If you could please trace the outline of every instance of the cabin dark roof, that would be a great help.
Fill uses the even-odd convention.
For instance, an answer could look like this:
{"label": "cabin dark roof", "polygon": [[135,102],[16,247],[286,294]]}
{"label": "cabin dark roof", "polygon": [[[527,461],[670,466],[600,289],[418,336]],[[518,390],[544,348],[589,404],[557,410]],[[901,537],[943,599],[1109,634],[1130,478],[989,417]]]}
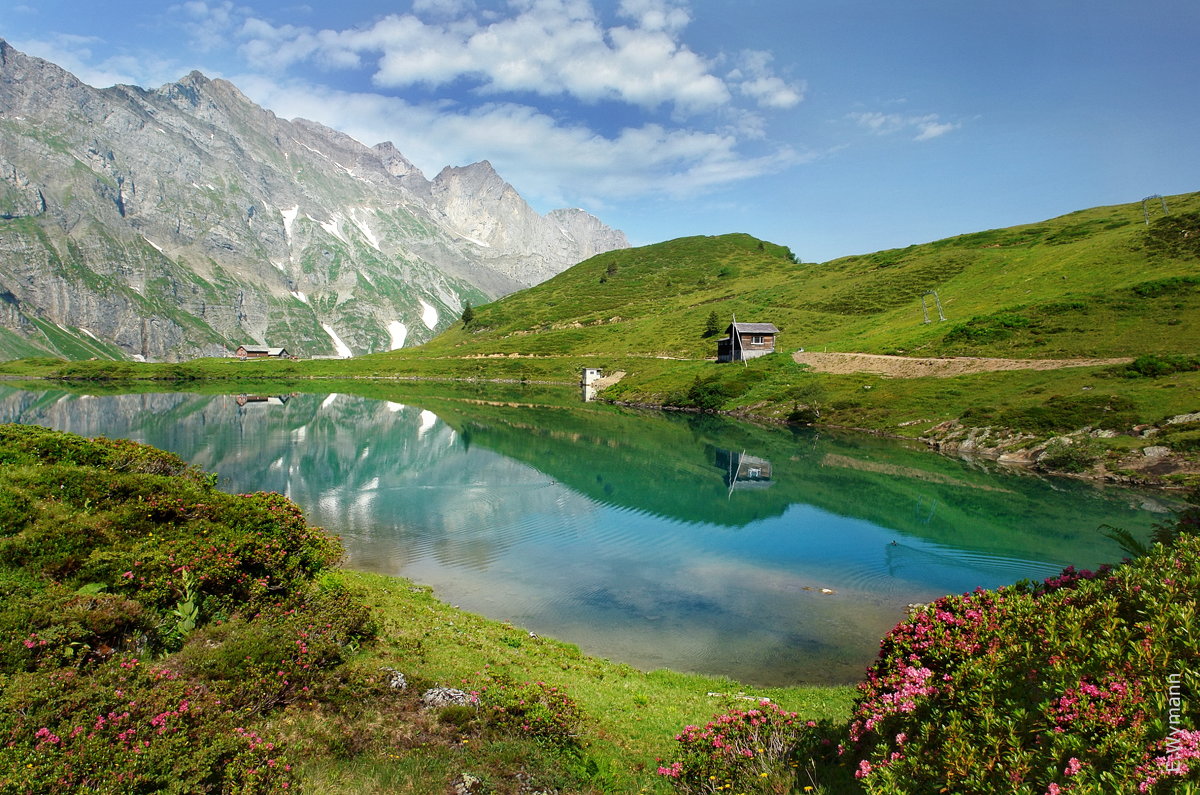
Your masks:
{"label": "cabin dark roof", "polygon": [[254,345],[243,345],[239,348],[250,354],[264,354],[274,356],[282,355],[286,350],[285,348]]}
{"label": "cabin dark roof", "polygon": [[729,328],[739,333],[756,334],[776,334],[780,333],[778,328],[769,323],[732,323]]}

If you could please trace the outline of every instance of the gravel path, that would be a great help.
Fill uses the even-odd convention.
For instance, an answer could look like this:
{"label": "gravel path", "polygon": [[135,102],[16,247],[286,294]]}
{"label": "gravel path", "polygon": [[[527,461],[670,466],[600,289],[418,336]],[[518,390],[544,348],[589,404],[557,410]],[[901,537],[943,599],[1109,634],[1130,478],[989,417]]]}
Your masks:
{"label": "gravel path", "polygon": [[922,358],[855,353],[815,352],[800,351],[793,354],[793,359],[798,363],[810,365],[815,371],[840,374],[859,373],[871,373],[900,378],[926,377],[950,377],[964,374],[1023,369],[1046,370],[1075,367],[1123,364],[1131,362],[1133,358],[1085,359],[1013,359],[969,357]]}

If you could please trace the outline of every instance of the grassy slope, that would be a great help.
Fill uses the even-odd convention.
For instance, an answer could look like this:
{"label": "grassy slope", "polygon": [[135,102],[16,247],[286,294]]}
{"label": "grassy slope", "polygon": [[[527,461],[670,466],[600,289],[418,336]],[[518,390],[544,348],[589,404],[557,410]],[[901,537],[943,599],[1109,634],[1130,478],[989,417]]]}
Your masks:
{"label": "grassy slope", "polygon": [[[742,321],[774,322],[782,331],[782,347],[928,355],[993,355],[1038,358],[1192,352],[1200,348],[1200,326],[1183,321],[1200,307],[1200,293],[1193,289],[1133,290],[1146,282],[1197,275],[1197,260],[1160,253],[1146,246],[1148,228],[1138,203],[1086,210],[1033,225],[971,234],[927,244],[817,264],[792,264],[782,249],[743,235],[687,238],[599,255],[536,287],[478,308],[471,330],[455,328],[423,347],[421,356],[510,353],[556,355],[660,355],[699,359],[714,355],[714,342],[702,336],[708,313],[716,311],[723,327],[735,313]],[[1200,194],[1171,197],[1168,223],[1200,210]],[[948,321],[939,323],[930,297],[931,324],[922,323],[921,297],[928,290],[937,290]],[[992,328],[996,315],[1022,317],[1007,333],[968,333],[982,326]]]}
{"label": "grassy slope", "polygon": [[[437,684],[459,688],[485,670],[525,681],[543,681],[564,688],[585,710],[582,767],[591,770],[586,792],[667,792],[671,789],[655,772],[658,760],[676,754],[674,737],[685,724],[702,724],[727,708],[745,705],[738,694],[766,697],[808,719],[845,719],[856,690],[851,687],[799,687],[750,690],[732,680],[659,671],[644,674],[628,666],[581,654],[575,646],[547,638],[532,638],[526,630],[468,614],[438,601],[429,590],[401,579],[347,571],[340,576],[360,593],[381,618],[383,642],[371,655],[368,666],[385,665],[400,670],[419,687]],[[369,743],[367,752],[345,757],[327,754],[311,757],[304,765],[305,788],[319,793],[428,792],[430,781],[449,781],[465,771],[486,779],[501,792],[509,790],[497,777],[506,766],[505,753],[529,754],[529,746],[505,750],[502,744],[469,737],[467,743],[430,743],[422,747]],[[281,718],[276,727],[286,735],[300,739],[309,731],[328,730],[298,710]]]}

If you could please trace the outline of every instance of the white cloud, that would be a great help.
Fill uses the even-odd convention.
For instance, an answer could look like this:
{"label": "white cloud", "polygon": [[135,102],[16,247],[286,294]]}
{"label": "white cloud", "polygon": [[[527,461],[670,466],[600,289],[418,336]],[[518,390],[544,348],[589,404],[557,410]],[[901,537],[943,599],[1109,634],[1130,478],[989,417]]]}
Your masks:
{"label": "white cloud", "polygon": [[210,3],[205,0],[188,0],[180,5],[170,6],[168,12],[179,16],[184,27],[190,35],[194,45],[203,50],[214,50],[226,44],[230,34],[235,28],[244,12],[236,8],[230,0],[214,3]]}
{"label": "white cloud", "polygon": [[[691,16],[682,0],[621,0],[617,13],[630,24],[607,26],[600,21],[591,0],[510,0],[505,15],[474,13],[474,4],[452,0],[423,0],[414,6],[414,14],[392,14],[362,28],[316,31],[291,25],[276,25],[262,19],[247,19],[240,29],[242,52],[254,66],[278,71],[306,59],[331,68],[374,68],[373,82],[382,88],[443,87],[462,81],[483,97],[526,92],[547,97],[565,96],[586,102],[617,101],[646,108],[672,106],[677,112],[696,114],[730,105],[735,91],[766,109],[788,109],[803,100],[804,85],[790,83],[771,72],[769,53],[753,51],[743,54],[740,67],[724,79],[714,74],[715,62],[691,49],[681,35]],[[210,6],[203,0],[192,0],[183,7],[189,9],[201,31],[218,28],[230,18],[227,5]],[[437,19],[419,17],[417,13],[436,15]]]}
{"label": "white cloud", "polygon": [[914,140],[921,141],[933,139],[960,128],[962,123],[943,123],[938,121],[936,115],[925,118],[917,122],[917,126],[919,133]]}
{"label": "white cloud", "polygon": [[449,17],[462,14],[475,8],[473,0],[414,0],[412,7],[414,13]]}
{"label": "white cloud", "polygon": [[754,100],[760,107],[774,109],[786,109],[795,106],[803,100],[806,86],[803,82],[790,84],[771,73],[770,66],[773,55],[767,51],[749,50],[741,52],[738,66],[726,78],[736,86],[739,92]]}
{"label": "white cloud", "polygon": [[692,20],[685,3],[666,0],[620,0],[619,13],[626,18],[635,21],[638,27],[645,30],[679,32]]}
{"label": "white cloud", "polygon": [[933,139],[960,128],[962,123],[954,122],[941,122],[938,114],[917,115],[889,114],[878,112],[858,112],[849,114],[850,118],[869,131],[878,135],[889,135],[898,133],[913,134],[913,141],[924,141]]}

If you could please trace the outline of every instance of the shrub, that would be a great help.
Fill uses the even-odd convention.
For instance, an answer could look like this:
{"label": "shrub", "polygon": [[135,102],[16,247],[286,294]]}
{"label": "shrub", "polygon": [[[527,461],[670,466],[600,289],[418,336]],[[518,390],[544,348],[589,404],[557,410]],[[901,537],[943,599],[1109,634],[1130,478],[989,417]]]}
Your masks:
{"label": "shrub", "polygon": [[734,396],[733,391],[715,379],[702,380],[697,377],[680,403],[684,407],[696,408],[702,411],[710,412],[719,410],[727,400]]}
{"label": "shrub", "polygon": [[1155,220],[1146,231],[1144,239],[1147,248],[1156,253],[1177,258],[1200,258],[1200,211],[1167,215]]}
{"label": "shrub", "polygon": [[1029,328],[1033,321],[1022,315],[1009,312],[982,317],[973,318],[949,331],[943,339],[946,344],[962,343],[969,345],[982,345],[1010,338],[1016,329]]}
{"label": "shrub", "polygon": [[582,712],[574,700],[558,687],[541,682],[518,682],[504,675],[490,673],[482,675],[473,682],[464,682],[478,705],[480,720],[490,729],[513,735],[531,737],[542,743],[560,750],[577,750]]}
{"label": "shrub", "polygon": [[33,519],[36,509],[32,502],[23,492],[4,483],[0,483],[0,536],[6,536],[13,535],[19,532]]}
{"label": "shrub", "polygon": [[107,658],[116,652],[137,647],[155,632],[158,620],[138,602],[108,594],[78,594],[58,585],[44,583],[16,572],[6,572],[2,581],[7,592],[0,608],[0,673],[55,669],[67,666],[76,667]]}
{"label": "shrub", "polygon": [[1044,433],[1069,431],[1087,427],[1123,430],[1132,426],[1137,420],[1136,405],[1130,400],[1122,396],[1091,395],[1051,396],[1040,404],[1018,409],[1011,409],[1000,413],[997,419],[1001,425],[1019,430]]}
{"label": "shrub", "polygon": [[[0,627],[0,792],[265,792],[291,788],[293,776],[278,747],[255,729],[271,711],[301,697],[340,703],[357,691],[344,663],[374,631],[367,608],[345,590],[316,578],[341,555],[339,543],[306,523],[299,509],[279,494],[228,495],[213,489],[214,478],[192,469],[172,455],[130,442],[88,439],[38,428],[0,425]],[[147,661],[181,646],[182,654],[152,665]]]}
{"label": "shrub", "polygon": [[1092,572],[1069,569],[1043,582],[943,598],[919,610],[886,637],[856,704],[843,751],[867,793],[952,791],[956,793],[1175,792],[1182,782],[1200,783],[1200,710],[1194,696],[1200,683],[1200,651],[1190,633],[1200,591],[1200,538],[1185,534],[1134,563]]}
{"label": "shrub", "polygon": [[658,767],[657,773],[670,779],[675,788],[685,793],[734,792],[778,792],[790,790],[790,784],[796,777],[796,751],[808,729],[815,729],[817,725],[814,721],[803,722],[793,713],[785,711],[765,699],[756,708],[732,711],[716,716],[705,727],[687,726],[675,738],[680,746],[680,759]]}
{"label": "shrub", "polygon": [[220,686],[230,703],[249,712],[262,712],[312,695],[316,689],[323,687],[330,671],[346,660],[362,639],[373,637],[374,631],[367,608],[341,589],[319,591],[289,607],[280,607],[267,614],[238,618],[209,627],[196,635],[180,654],[181,670],[195,679]]}
{"label": "shrub", "polygon": [[800,425],[810,425],[819,422],[820,418],[820,413],[819,408],[812,406],[807,406],[793,405],[793,407],[786,417],[786,421],[791,424]]}
{"label": "shrub", "polygon": [[1183,452],[1193,452],[1200,451],[1200,427],[1194,427],[1186,430],[1177,430],[1173,429],[1169,432],[1159,436],[1160,441],[1176,451]]}
{"label": "shrub", "polygon": [[192,467],[176,455],[134,441],[123,439],[111,440],[102,437],[91,439],[38,426],[7,424],[0,426],[0,464],[24,464],[57,463],[100,468],[115,472],[129,472],[145,474],[178,475],[199,482],[211,482],[211,477]]}
{"label": "shrub", "polygon": [[1156,378],[1180,372],[1188,372],[1200,370],[1200,356],[1147,354],[1140,356],[1132,362],[1119,368],[1118,372],[1126,378],[1147,377]]}
{"label": "shrub", "polygon": [[1059,437],[1051,441],[1037,461],[1037,466],[1042,469],[1061,472],[1076,473],[1087,471],[1101,457],[1102,449],[1099,443],[1089,438],[1068,439]]}
{"label": "shrub", "polygon": [[134,657],[122,656],[99,666],[88,674],[73,669],[19,675],[8,681],[0,694],[0,772],[0,792],[41,792],[96,791],[112,793],[157,792],[226,792],[255,793],[276,791],[295,782],[290,765],[277,746],[243,725],[244,719],[208,689],[188,682],[168,669],[152,666]]}

